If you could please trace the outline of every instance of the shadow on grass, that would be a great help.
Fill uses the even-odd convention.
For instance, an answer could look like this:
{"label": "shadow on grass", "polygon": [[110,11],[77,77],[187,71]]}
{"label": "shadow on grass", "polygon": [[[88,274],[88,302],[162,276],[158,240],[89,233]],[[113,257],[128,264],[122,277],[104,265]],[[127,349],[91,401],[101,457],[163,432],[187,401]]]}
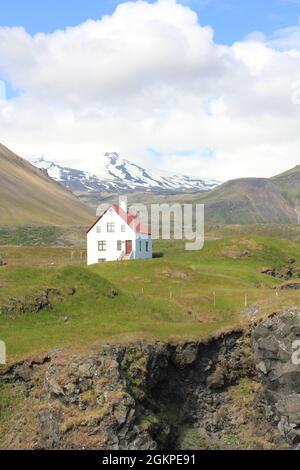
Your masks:
{"label": "shadow on grass", "polygon": [[153,252],[152,258],[155,259],[162,258],[164,257],[164,253],[160,252],[155,252],[154,254]]}

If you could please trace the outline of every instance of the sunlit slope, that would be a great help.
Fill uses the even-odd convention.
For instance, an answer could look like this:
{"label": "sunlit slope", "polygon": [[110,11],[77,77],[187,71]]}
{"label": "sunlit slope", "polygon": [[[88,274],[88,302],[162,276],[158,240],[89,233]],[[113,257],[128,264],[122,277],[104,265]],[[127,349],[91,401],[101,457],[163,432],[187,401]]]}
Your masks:
{"label": "sunlit slope", "polygon": [[71,193],[55,182],[40,170],[36,168],[16,155],[0,143],[0,225],[35,224],[61,225],[66,224],[89,224],[93,219],[93,211],[82,203]]}

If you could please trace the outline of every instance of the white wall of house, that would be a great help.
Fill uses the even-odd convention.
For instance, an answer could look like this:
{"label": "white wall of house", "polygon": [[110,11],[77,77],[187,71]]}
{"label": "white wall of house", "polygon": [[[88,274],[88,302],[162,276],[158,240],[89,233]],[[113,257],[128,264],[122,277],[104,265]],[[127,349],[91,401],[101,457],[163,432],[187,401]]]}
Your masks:
{"label": "white wall of house", "polygon": [[[152,241],[150,235],[136,233],[119,215],[112,207],[97,223],[90,231],[87,235],[87,261],[88,265],[96,264],[100,262],[111,261],[115,261],[123,258],[126,254],[126,242],[131,241],[132,243],[132,250],[131,259],[145,259],[152,258]],[[146,240],[148,243],[148,252],[146,249]],[[113,227],[115,231],[110,231]],[[114,224],[113,226],[108,224]]]}

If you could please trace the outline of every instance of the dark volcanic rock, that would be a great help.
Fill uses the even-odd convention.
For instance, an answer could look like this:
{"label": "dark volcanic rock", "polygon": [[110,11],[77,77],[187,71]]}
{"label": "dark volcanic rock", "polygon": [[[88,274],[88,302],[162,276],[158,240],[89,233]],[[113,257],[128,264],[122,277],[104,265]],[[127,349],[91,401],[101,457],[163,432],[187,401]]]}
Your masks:
{"label": "dark volcanic rock", "polygon": [[[27,447],[37,449],[144,450],[185,448],[184,437],[186,429],[199,433],[201,438],[196,445],[195,449],[236,448],[285,448],[284,438],[294,445],[297,441],[300,420],[300,403],[298,395],[300,388],[300,379],[298,367],[290,363],[293,341],[300,332],[299,316],[297,311],[282,317],[274,317],[262,323],[253,331],[254,357],[250,332],[232,331],[204,342],[191,341],[179,344],[157,342],[152,344],[141,342],[121,346],[105,345],[89,356],[69,355],[57,350],[39,362],[33,361],[16,364],[0,378],[8,383],[25,382],[31,415],[36,423],[35,436]],[[21,433],[16,426],[11,433]]]}
{"label": "dark volcanic rock", "polygon": [[300,443],[300,352],[300,312],[295,309],[282,315],[271,318],[260,324],[255,330],[253,334],[253,341],[256,360],[265,388],[265,394],[273,409],[275,418],[279,424],[279,429],[282,435],[289,440],[290,443]]}
{"label": "dark volcanic rock", "polygon": [[38,413],[39,425],[39,443],[36,448],[49,450],[54,449],[60,449],[60,442],[59,421],[60,413],[54,410],[43,410]]}
{"label": "dark volcanic rock", "polygon": [[4,259],[0,256],[0,267],[3,266],[5,266],[7,264]]}
{"label": "dark volcanic rock", "polygon": [[[35,294],[35,295],[22,298],[10,298],[2,305],[0,305],[1,310],[3,314],[8,315],[31,313],[37,313],[41,312],[45,310],[51,310],[55,302],[60,302],[64,299],[66,295],[58,289],[52,288],[47,288],[42,291]],[[72,288],[67,290],[67,295],[75,295],[76,289]]]}
{"label": "dark volcanic rock", "polygon": [[286,284],[282,286],[281,285],[281,290],[300,290],[300,283],[289,283],[291,284]]}
{"label": "dark volcanic rock", "polygon": [[262,274],[268,275],[273,277],[277,277],[277,270],[274,268],[263,268],[261,271]]}

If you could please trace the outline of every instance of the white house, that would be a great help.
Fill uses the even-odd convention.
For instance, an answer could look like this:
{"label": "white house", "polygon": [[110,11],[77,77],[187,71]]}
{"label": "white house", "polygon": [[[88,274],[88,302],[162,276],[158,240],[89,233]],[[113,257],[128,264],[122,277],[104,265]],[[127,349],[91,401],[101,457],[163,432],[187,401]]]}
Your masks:
{"label": "white house", "polygon": [[126,260],[143,259],[152,259],[152,243],[151,234],[148,227],[142,224],[138,216],[132,215],[127,209],[127,203],[125,200],[120,202],[120,206],[114,205],[110,206],[98,219],[92,227],[87,231],[87,261],[88,265],[96,264],[108,261]]}

